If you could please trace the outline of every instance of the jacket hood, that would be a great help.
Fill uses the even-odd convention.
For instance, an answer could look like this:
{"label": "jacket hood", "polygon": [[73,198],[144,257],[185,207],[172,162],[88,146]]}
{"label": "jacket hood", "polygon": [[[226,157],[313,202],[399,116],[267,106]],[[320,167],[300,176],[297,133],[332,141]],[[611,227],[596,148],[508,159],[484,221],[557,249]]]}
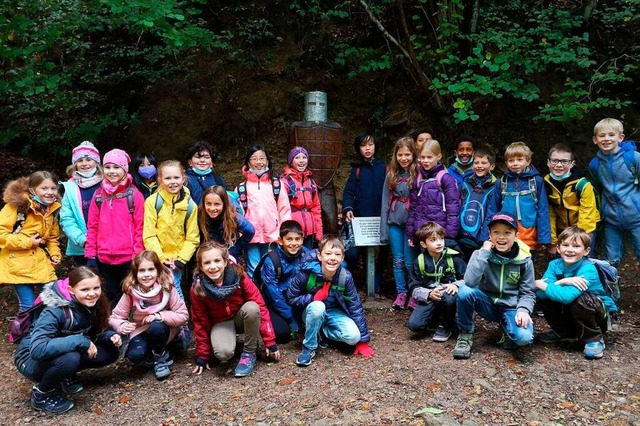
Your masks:
{"label": "jacket hood", "polygon": [[30,200],[28,188],[28,177],[22,177],[8,183],[3,194],[3,201],[7,204],[14,206],[19,212],[26,212],[28,209],[30,204]]}
{"label": "jacket hood", "polygon": [[508,170],[503,175],[508,176],[514,178],[521,177],[519,178],[528,179],[537,176],[539,176],[539,173],[537,169],[533,165],[529,165],[526,169],[519,174],[516,173]]}
{"label": "jacket hood", "polygon": [[482,178],[478,178],[474,173],[468,178],[468,182],[474,189],[477,188],[483,189],[488,188],[494,185],[497,178],[492,173]]}
{"label": "jacket hood", "polygon": [[311,171],[308,167],[302,172],[299,171],[290,166],[285,166],[282,172],[283,176],[291,176],[298,179],[304,178],[307,179],[312,176],[312,172]]}
{"label": "jacket hood", "polygon": [[51,282],[46,284],[39,297],[44,304],[49,307],[58,307],[71,305],[73,299],[68,289],[69,280],[66,278],[61,280]]}
{"label": "jacket hood", "polygon": [[521,264],[526,263],[527,260],[531,258],[531,252],[529,246],[520,240],[516,238],[516,243],[519,247],[519,251],[515,258],[511,259],[499,256],[492,252],[488,260],[489,261],[496,264],[507,264],[505,263]]}

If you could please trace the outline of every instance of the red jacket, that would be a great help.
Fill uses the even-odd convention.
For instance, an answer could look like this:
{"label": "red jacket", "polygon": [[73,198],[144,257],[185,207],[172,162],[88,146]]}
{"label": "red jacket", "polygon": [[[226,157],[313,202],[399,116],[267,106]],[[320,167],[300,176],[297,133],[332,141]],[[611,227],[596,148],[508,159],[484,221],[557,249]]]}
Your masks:
{"label": "red jacket", "polygon": [[281,182],[286,186],[291,208],[291,215],[292,219],[298,221],[302,227],[304,237],[311,235],[318,241],[322,238],[323,234],[321,212],[321,204],[319,199],[318,188],[312,178],[312,172],[307,168],[305,171],[301,172],[287,165],[283,171]]}
{"label": "red jacket", "polygon": [[261,318],[260,327],[260,332],[266,347],[275,345],[275,334],[269,313],[261,294],[256,286],[244,271],[239,278],[234,268],[228,265],[225,270],[223,286],[219,289],[215,288],[213,290],[231,290],[230,294],[223,299],[218,300],[211,296],[199,297],[194,290],[197,285],[205,285],[205,293],[207,293],[207,285],[203,283],[197,273],[194,279],[194,286],[190,289],[191,299],[191,318],[194,325],[194,332],[196,344],[196,354],[198,358],[208,361],[212,356],[212,349],[210,335],[212,327],[216,324],[233,319],[245,302],[254,301],[259,305]]}

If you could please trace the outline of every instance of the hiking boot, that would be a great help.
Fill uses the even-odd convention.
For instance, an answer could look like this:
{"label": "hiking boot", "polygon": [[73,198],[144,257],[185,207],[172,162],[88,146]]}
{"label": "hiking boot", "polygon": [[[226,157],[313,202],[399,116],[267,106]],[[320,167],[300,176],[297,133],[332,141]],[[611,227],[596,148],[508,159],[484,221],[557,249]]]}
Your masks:
{"label": "hiking boot", "polygon": [[256,361],[256,354],[252,353],[242,352],[238,363],[235,369],[235,377],[244,377],[249,375],[253,373],[255,367]]}
{"label": "hiking boot", "polygon": [[514,340],[510,339],[507,335],[503,333],[502,337],[499,342],[502,346],[503,349],[511,351],[518,349],[518,345],[516,344]]}
{"label": "hiking boot", "polygon": [[598,340],[600,341],[590,342],[585,344],[583,352],[585,357],[588,359],[599,359],[603,357],[605,346],[603,339]]}
{"label": "hiking boot", "polygon": [[312,363],[312,359],[313,359],[315,355],[315,351],[307,348],[306,346],[303,346],[301,353],[299,355],[296,360],[296,364],[299,366],[308,366]]}
{"label": "hiking boot", "polygon": [[456,359],[468,359],[471,354],[471,349],[473,345],[473,333],[463,333],[461,332],[458,337],[455,347],[453,351],[453,357]]}
{"label": "hiking boot", "polygon": [[576,342],[577,340],[576,338],[568,337],[563,337],[558,334],[552,330],[548,330],[548,331],[541,333],[536,336],[538,340],[543,343],[567,342]]}
{"label": "hiking boot", "polygon": [[415,298],[411,297],[407,305],[407,309],[411,311],[413,311],[417,306],[417,302]]}
{"label": "hiking boot", "polygon": [[76,394],[84,390],[83,385],[77,380],[77,376],[74,374],[73,376],[66,378],[61,381],[61,385],[62,391],[66,394]]}
{"label": "hiking boot", "polygon": [[55,389],[49,392],[41,392],[35,385],[32,390],[31,404],[34,409],[50,413],[63,413],[69,411],[75,404],[60,393]]}
{"label": "hiking boot", "polygon": [[405,306],[407,302],[407,297],[406,293],[398,293],[396,298],[391,307],[395,310],[401,310],[405,309]]}
{"label": "hiking boot", "polygon": [[164,380],[169,376],[171,372],[169,367],[174,363],[170,356],[169,352],[165,350],[161,355],[153,354],[154,362],[154,370],[155,376],[157,380]]}
{"label": "hiking boot", "polygon": [[451,331],[442,325],[438,325],[438,326],[433,336],[432,335],[432,340],[436,342],[445,342],[449,339],[451,335]]}

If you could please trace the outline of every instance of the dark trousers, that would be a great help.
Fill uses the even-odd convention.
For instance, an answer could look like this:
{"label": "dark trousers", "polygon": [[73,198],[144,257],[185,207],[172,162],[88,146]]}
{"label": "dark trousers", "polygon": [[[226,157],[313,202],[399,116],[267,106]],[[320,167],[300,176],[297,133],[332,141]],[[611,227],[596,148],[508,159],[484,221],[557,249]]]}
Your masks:
{"label": "dark trousers", "polygon": [[276,343],[281,344],[287,343],[290,341],[291,329],[290,324],[278,313],[270,307],[268,308],[270,315],[276,338]]}
{"label": "dark trousers", "polygon": [[435,326],[441,324],[448,329],[452,330],[455,324],[456,305],[457,295],[444,294],[441,301],[438,302],[431,300],[427,302],[419,302],[414,310],[411,314],[408,321],[407,326],[412,332],[420,332],[425,330],[430,326]]}
{"label": "dark trousers", "polygon": [[98,269],[104,280],[105,284],[105,294],[108,298],[111,310],[113,310],[119,301],[122,295],[122,283],[125,278],[131,269],[131,262],[127,262],[122,264],[112,265],[103,263],[98,260]]}
{"label": "dark trousers", "polygon": [[147,356],[151,355],[150,351],[158,355],[164,353],[170,333],[170,329],[168,325],[161,321],[153,321],[148,329],[144,332],[133,337],[130,341],[125,355],[127,359],[134,363],[139,363],[144,361]]}
{"label": "dark trousers", "polygon": [[581,340],[586,343],[600,340],[607,330],[608,314],[603,302],[595,295],[588,293],[584,293],[570,304],[564,304],[546,299],[540,301],[545,317],[550,327],[560,336],[566,338],[576,338]]}
{"label": "dark trousers", "polygon": [[68,352],[64,354],[49,359],[36,361],[31,358],[19,366],[20,372],[26,377],[38,383],[38,388],[43,392],[48,392],[57,388],[63,379],[71,377],[78,371],[89,368],[100,368],[116,362],[119,356],[119,349],[111,344],[95,344],[98,350],[96,358],[89,358],[86,350]]}

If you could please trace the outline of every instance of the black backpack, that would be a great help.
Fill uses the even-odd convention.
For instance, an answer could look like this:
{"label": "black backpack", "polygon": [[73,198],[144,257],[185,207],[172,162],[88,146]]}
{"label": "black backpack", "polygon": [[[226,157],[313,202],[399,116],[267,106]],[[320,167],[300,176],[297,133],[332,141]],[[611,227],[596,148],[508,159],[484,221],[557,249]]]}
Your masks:
{"label": "black backpack", "polygon": [[263,292],[264,284],[261,273],[264,264],[266,259],[269,258],[271,259],[275,269],[277,280],[279,281],[282,275],[282,264],[279,256],[277,252],[277,248],[272,250],[269,250],[266,254],[262,256],[254,271],[253,277],[253,281],[262,294]]}

